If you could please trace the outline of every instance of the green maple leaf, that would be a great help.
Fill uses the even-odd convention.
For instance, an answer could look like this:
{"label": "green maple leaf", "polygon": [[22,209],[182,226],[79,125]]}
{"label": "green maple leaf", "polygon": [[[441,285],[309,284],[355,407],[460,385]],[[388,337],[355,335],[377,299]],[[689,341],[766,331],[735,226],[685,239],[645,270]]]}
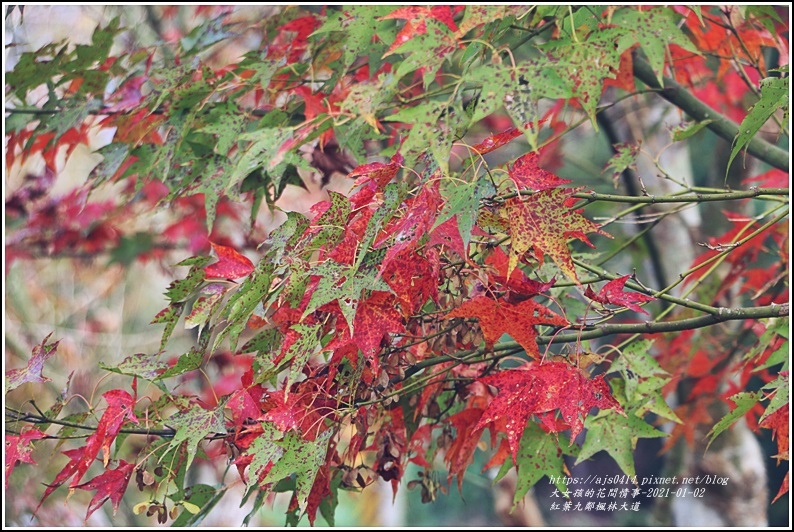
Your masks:
{"label": "green maple leaf", "polygon": [[204,326],[209,320],[221,301],[228,288],[227,285],[220,283],[209,283],[200,289],[199,296],[193,304],[191,311],[185,320],[185,328],[190,329],[199,326]]}
{"label": "green maple leaf", "polygon": [[[429,148],[438,164],[448,166],[449,152],[451,148],[452,136],[448,128],[443,128],[445,123],[443,119],[446,115],[448,103],[443,101],[433,101],[404,108],[382,120],[389,122],[400,122],[412,125],[410,133],[400,147],[400,152],[405,158],[405,165],[409,167],[415,165],[415,159],[422,153],[426,152]],[[454,117],[460,117],[460,113],[454,113]],[[443,129],[447,129],[446,133]]]}
{"label": "green maple leaf", "polygon": [[115,364],[107,364],[100,362],[99,367],[104,370],[124,375],[129,375],[134,376],[151,381],[157,379],[161,374],[167,370],[169,366],[166,362],[161,360],[159,355],[152,355],[140,353],[128,356],[121,363]]}
{"label": "green maple leaf", "polygon": [[776,379],[765,385],[762,389],[765,390],[772,390],[764,393],[768,394],[772,393],[774,394],[760,419],[762,421],[768,416],[781,408],[789,402],[790,390],[788,372],[781,372]]}
{"label": "green maple leaf", "polygon": [[458,30],[455,35],[461,37],[465,35],[471,30],[479,26],[504,19],[509,18],[508,22],[513,22],[516,16],[533,8],[526,5],[513,6],[484,4],[480,5],[471,4],[466,6],[462,19],[458,25]]}
{"label": "green maple leaf", "polygon": [[737,405],[732,411],[727,414],[718,422],[714,425],[707,435],[710,437],[708,444],[709,447],[715,438],[741,418],[758,403],[762,396],[761,392],[739,392],[728,398]]}
{"label": "green maple leaf", "polygon": [[251,485],[260,485],[265,484],[264,479],[269,471],[269,468],[282,457],[284,453],[284,449],[274,443],[281,435],[272,422],[264,422],[260,424],[264,432],[254,440],[248,449],[247,454],[253,457],[249,466],[249,478],[251,478]]}
{"label": "green maple leaf", "polygon": [[612,364],[608,373],[618,372],[622,375],[626,403],[636,414],[641,416],[648,411],[677,423],[683,423],[665,401],[661,390],[672,378],[649,353],[653,341],[644,340],[635,342],[628,346]]}
{"label": "green maple leaf", "polygon": [[295,493],[301,512],[306,509],[308,497],[316,476],[325,461],[329,441],[333,431],[329,430],[319,435],[315,441],[308,441],[303,439],[297,434],[291,431],[286,433],[282,441],[273,442],[283,449],[283,454],[273,465],[267,474],[262,480],[261,484],[276,482],[284,478],[295,475],[296,481]]}
{"label": "green maple leaf", "polygon": [[663,388],[672,378],[651,377],[643,380],[639,383],[636,390],[638,398],[631,402],[632,406],[637,406],[637,415],[642,415],[646,412],[650,412],[677,423],[684,423],[668,405],[662,393]]}
{"label": "green maple leaf", "polygon": [[338,32],[341,36],[340,47],[343,51],[343,61],[342,70],[346,70],[359,56],[368,56],[370,71],[375,72],[379,69],[381,62],[379,58],[393,41],[396,35],[396,24],[390,20],[380,20],[394,10],[394,6],[388,5],[368,4],[347,6],[342,10],[329,15],[321,27],[315,31],[313,35],[319,35],[332,32]]}
{"label": "green maple leaf", "polygon": [[789,95],[789,77],[778,77],[776,78],[768,78],[761,80],[760,85],[761,96],[759,101],[753,106],[742,121],[731,152],[726,170],[726,175],[734,159],[738,154],[756,135],[760,129],[777,109],[783,108],[785,112],[783,119],[784,124],[788,123]]}
{"label": "green maple leaf", "polygon": [[178,448],[183,443],[187,442],[187,459],[184,469],[188,469],[194,458],[200,442],[210,434],[222,433],[226,431],[223,413],[223,404],[211,410],[204,409],[195,404],[189,411],[176,413],[166,420],[166,424],[176,431],[167,450]]}
{"label": "green maple leaf", "polygon": [[375,134],[379,133],[378,116],[396,94],[398,78],[388,73],[379,76],[375,81],[357,84],[353,86],[345,99],[340,105],[341,109],[350,111],[373,128]]}
{"label": "green maple leaf", "polygon": [[308,218],[301,214],[296,212],[287,212],[287,220],[271,232],[268,237],[262,245],[269,248],[268,256],[274,263],[281,262],[284,252],[293,248],[301,238],[311,222]]}
{"label": "green maple leaf", "polygon": [[648,352],[653,342],[646,340],[631,343],[615,360],[610,367],[608,373],[619,372],[624,377],[625,387],[625,393],[629,402],[634,400],[640,381],[651,378],[661,376],[670,376]]}
{"label": "green maple leaf", "polygon": [[619,382],[625,396],[625,405],[637,416],[642,417],[645,413],[650,412],[675,422],[683,423],[666,402],[662,393],[662,389],[672,378],[649,353],[653,341],[642,340],[631,344],[615,359],[607,373],[618,372],[623,377],[612,382]]}
{"label": "green maple leaf", "polygon": [[338,299],[340,295],[339,292],[340,285],[351,271],[350,266],[338,263],[332,260],[328,260],[310,269],[309,275],[319,277],[308,304],[303,314],[302,319],[324,305]]}
{"label": "green maple leaf", "polygon": [[471,232],[476,220],[481,198],[492,196],[497,192],[490,180],[482,176],[471,183],[460,183],[456,181],[447,188],[446,201],[431,230],[436,228],[454,216],[457,216],[457,222],[460,234],[464,244],[464,249],[467,249],[471,238]]}
{"label": "green maple leaf", "polygon": [[244,329],[250,316],[270,291],[274,265],[271,261],[261,259],[252,273],[245,279],[220,312],[220,316],[224,317],[229,325],[216,336],[213,345],[213,349],[218,346],[224,338],[229,337],[232,349],[236,348],[239,336]]}
{"label": "green maple leaf", "polygon": [[161,311],[152,319],[151,324],[164,323],[165,327],[161,338],[160,351],[164,350],[170,336],[175,328],[177,321],[178,321],[185,306],[185,302],[180,302],[176,303],[173,303]]}
{"label": "green maple leaf", "polygon": [[505,64],[490,64],[482,65],[470,71],[469,79],[482,85],[481,92],[476,108],[471,117],[471,122],[475,123],[495,112],[504,105],[516,126],[524,132],[531,147],[536,150],[538,132],[537,121],[539,117],[538,103],[541,98],[550,98],[555,99],[572,97],[570,82],[561,76],[548,60],[526,60],[515,67]]}
{"label": "green maple leaf", "polygon": [[623,28],[610,28],[605,30],[591,33],[585,41],[558,40],[552,41],[544,48],[551,50],[552,57],[559,62],[557,66],[560,76],[569,79],[574,97],[578,100],[594,125],[597,105],[603,91],[604,79],[615,78],[619,67],[621,54],[630,48],[634,41]]}
{"label": "green maple leaf", "polygon": [[399,63],[395,75],[399,78],[420,68],[424,68],[423,75],[424,88],[428,88],[436,73],[450,54],[456,50],[457,40],[446,25],[434,19],[428,18],[423,21],[426,28],[425,33],[415,33],[408,40],[392,51],[387,51],[386,55],[390,55],[394,53],[405,54],[403,61]]}
{"label": "green maple leaf", "polygon": [[174,365],[167,368],[156,380],[160,380],[171,377],[180,375],[197,369],[202,365],[204,355],[204,351],[194,346],[191,350],[179,357]]}
{"label": "green maple leaf", "polygon": [[[392,290],[385,281],[378,275],[377,267],[371,267],[365,262],[359,267],[355,265],[347,265],[328,260],[313,268],[308,273],[312,276],[319,276],[318,282],[313,291],[307,307],[302,316],[304,318],[322,306],[333,301],[337,301],[351,328],[355,311],[352,305],[359,300],[362,292],[366,289],[388,292]],[[376,254],[382,258],[385,254],[385,249]]]}
{"label": "green maple leaf", "polygon": [[627,411],[625,417],[611,410],[607,410],[586,419],[585,424],[587,431],[586,438],[576,462],[578,464],[600,451],[605,451],[611,456],[626,475],[632,476],[636,475],[635,465],[633,453],[639,438],[667,437],[666,433],[655,428],[636,415],[636,411]]}
{"label": "green maple leaf", "polygon": [[237,145],[240,135],[244,130],[246,121],[245,114],[241,111],[237,105],[232,102],[224,102],[212,108],[206,120],[207,125],[197,131],[217,135],[217,141],[213,151],[219,155],[226,156],[231,148]]}
{"label": "green maple leaf", "polygon": [[778,335],[782,340],[779,347],[772,352],[763,364],[753,363],[755,373],[762,370],[782,363],[781,372],[789,369],[789,321],[788,317],[771,319],[765,331],[760,337],[756,346],[745,355],[744,359],[750,361],[761,355],[773,342]]}
{"label": "green maple leaf", "polygon": [[[554,485],[562,492],[566,491],[567,487],[563,479],[566,475],[567,469],[564,459],[564,455],[575,456],[579,448],[578,445],[572,444],[552,433],[547,433],[536,423],[530,422],[522,435],[516,457],[517,480],[513,502],[513,508],[520,502],[526,493],[545,476],[555,480]],[[495,480],[502,478],[512,465],[509,460],[505,460]]]}
{"label": "green maple leaf", "polygon": [[197,287],[202,284],[205,278],[204,266],[213,259],[209,257],[192,257],[178,263],[177,266],[191,266],[191,267],[185,279],[177,280],[173,281],[166,290],[165,295],[173,302],[180,302],[189,298]]}
{"label": "green maple leaf", "polygon": [[628,169],[636,170],[636,161],[640,151],[640,143],[635,144],[625,143],[614,144],[614,147],[617,152],[607,163],[603,171],[612,170],[612,179],[614,187],[617,188],[620,176]]}
{"label": "green maple leaf", "polygon": [[690,40],[678,26],[678,22],[681,17],[670,8],[656,7],[641,11],[632,7],[621,9],[612,16],[612,23],[632,33],[641,46],[647,57],[650,65],[656,74],[660,85],[663,86],[663,69],[666,55],[669,51],[669,45],[674,44],[694,54],[700,53]]}

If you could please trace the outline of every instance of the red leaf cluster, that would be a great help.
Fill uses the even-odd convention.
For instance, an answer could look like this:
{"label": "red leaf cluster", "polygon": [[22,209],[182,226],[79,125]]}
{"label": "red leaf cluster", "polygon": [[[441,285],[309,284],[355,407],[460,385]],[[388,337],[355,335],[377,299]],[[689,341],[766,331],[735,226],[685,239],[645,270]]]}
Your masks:
{"label": "red leaf cluster", "polygon": [[[592,380],[582,374],[580,370],[564,362],[551,362],[543,363],[531,362],[519,369],[502,371],[482,378],[479,382],[498,388],[498,394],[491,402],[475,426],[474,430],[480,429],[491,423],[504,420],[508,443],[514,460],[518,450],[518,445],[530,416],[558,410],[563,419],[571,429],[570,441],[573,442],[583,428],[583,423],[591,408],[610,409],[623,413],[621,406],[612,396],[608,385],[601,375]],[[558,430],[556,426],[550,428],[547,423],[547,429]]]}
{"label": "red leaf cluster", "polygon": [[116,438],[123,424],[127,420],[137,423],[137,418],[133,411],[135,401],[130,394],[122,390],[111,390],[102,395],[108,404],[99,422],[95,432],[86,439],[86,445],[77,449],[63,452],[71,459],[57,475],[53,483],[49,484],[42,497],[40,504],[54,491],[70,478],[74,477],[69,485],[73,488],[78,487],[80,481],[101,450],[105,466],[110,458],[110,446]]}

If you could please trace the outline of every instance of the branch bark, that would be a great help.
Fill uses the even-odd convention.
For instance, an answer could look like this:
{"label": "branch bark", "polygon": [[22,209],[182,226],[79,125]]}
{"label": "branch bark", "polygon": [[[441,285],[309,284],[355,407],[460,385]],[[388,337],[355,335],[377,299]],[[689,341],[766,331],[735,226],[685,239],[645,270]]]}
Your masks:
{"label": "branch bark", "polygon": [[[651,66],[635,53],[633,57],[634,76],[650,87],[660,89],[659,95],[698,121],[709,119],[713,121],[706,126],[719,136],[732,143],[738,134],[739,130],[739,125],[702,102],[694,96],[685,88],[669,77],[663,76],[663,86],[660,86]],[[782,149],[762,139],[756,135],[747,146],[746,151],[752,155],[774,167],[789,172],[789,153]]]}

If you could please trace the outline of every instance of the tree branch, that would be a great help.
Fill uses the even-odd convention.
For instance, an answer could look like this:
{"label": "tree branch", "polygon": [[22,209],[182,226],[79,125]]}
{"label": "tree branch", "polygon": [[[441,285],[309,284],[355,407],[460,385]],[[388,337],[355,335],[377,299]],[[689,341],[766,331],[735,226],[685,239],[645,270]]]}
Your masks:
{"label": "tree branch", "polygon": [[[665,322],[646,322],[627,324],[604,324],[585,327],[579,330],[536,337],[537,345],[544,345],[575,342],[620,334],[649,334],[690,330],[706,327],[732,320],[760,319],[789,316],[789,303],[780,305],[776,304],[759,307],[727,308],[721,307],[717,309],[717,313],[697,317]],[[407,369],[404,377],[397,382],[401,382],[429,367],[448,362],[475,359],[489,351],[485,349],[475,349],[452,355],[444,355],[421,361]],[[516,341],[497,343],[491,351],[495,353],[510,353],[522,348]]]}
{"label": "tree branch", "polygon": [[[702,102],[691,94],[688,90],[672,79],[664,76],[663,80],[664,86],[660,87],[657,78],[649,64],[642,59],[635,53],[633,57],[634,76],[650,87],[663,89],[658,92],[662,97],[685,112],[697,121],[712,120],[707,127],[719,136],[732,143],[738,134],[739,130],[739,125]],[[788,152],[762,139],[756,135],[748,144],[745,151],[774,167],[789,172],[789,156]]]}
{"label": "tree branch", "polygon": [[[578,192],[571,194],[571,197],[588,200],[592,202],[599,201],[638,204],[679,203],[695,203],[725,201],[773,196],[790,197],[790,188],[758,188],[754,187],[748,190],[707,193],[694,193],[687,191],[662,196],[650,195],[641,196],[597,193],[593,191],[589,192]],[[523,190],[517,193],[505,194],[491,200],[494,201],[502,201],[520,195],[532,195],[536,191],[528,190]],[[577,205],[577,209],[582,207]]]}
{"label": "tree branch", "polygon": [[[46,424],[51,424],[80,429],[92,432],[97,430],[97,426],[92,426],[69,422],[64,420],[52,419],[45,416],[22,412],[6,407],[6,414],[13,418],[9,421],[5,421],[8,423],[27,422],[35,425]],[[174,436],[176,432],[174,429],[145,429],[123,428],[118,433],[159,436],[170,438]],[[52,437],[57,439],[57,435]]]}
{"label": "tree branch", "polygon": [[753,188],[749,190],[720,193],[686,193],[679,195],[656,196],[652,195],[642,196],[627,196],[615,194],[601,194],[593,192],[583,192],[571,194],[574,198],[596,201],[618,202],[635,204],[678,203],[694,203],[724,201],[728,201],[740,199],[755,198],[762,196],[783,196],[788,197],[791,189],[783,188]]}

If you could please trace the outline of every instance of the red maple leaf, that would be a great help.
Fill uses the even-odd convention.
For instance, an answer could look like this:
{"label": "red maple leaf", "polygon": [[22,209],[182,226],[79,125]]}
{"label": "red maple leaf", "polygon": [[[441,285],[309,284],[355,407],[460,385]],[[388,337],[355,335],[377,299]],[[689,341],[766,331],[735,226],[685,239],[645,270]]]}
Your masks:
{"label": "red maple leaf", "polygon": [[712,23],[707,17],[705,25],[691,10],[687,14],[687,28],[691,33],[692,40],[699,50],[713,52],[715,57],[719,58],[719,65],[716,78],[720,80],[733,65],[736,59],[746,59],[752,64],[759,64],[761,71],[765,69],[762,47],[776,48],[778,44],[773,36],[765,29],[760,30],[753,28],[749,22],[745,20],[736,30]]}
{"label": "red maple leaf", "polygon": [[782,170],[773,168],[755,177],[747,178],[742,181],[742,185],[751,186],[752,183],[756,186],[768,187],[789,188],[789,173]]}
{"label": "red maple leaf", "polygon": [[331,475],[329,462],[327,460],[318,471],[307,499],[306,512],[308,518],[311,526],[313,526],[316,519],[316,515],[317,511],[326,499],[328,497],[332,495],[330,484]]}
{"label": "red maple leaf", "polygon": [[300,61],[305,51],[309,44],[308,37],[316,28],[318,24],[318,20],[312,15],[306,15],[295,19],[288,22],[279,27],[275,37],[268,46],[268,58],[272,59],[285,57],[289,63],[294,63]]}
{"label": "red maple leaf", "polygon": [[99,123],[104,127],[116,127],[115,141],[133,144],[146,144],[151,143],[156,145],[160,145],[164,143],[159,129],[165,120],[163,114],[153,114],[145,108],[130,114],[124,113],[112,114],[108,116]]}
{"label": "red maple leaf", "polygon": [[409,202],[409,206],[404,215],[390,228],[386,231],[384,236],[377,243],[377,247],[381,246],[389,236],[394,235],[394,243],[389,247],[381,264],[380,272],[382,275],[392,260],[403,250],[416,248],[420,239],[429,232],[438,215],[439,209],[443,201],[439,192],[439,180],[435,179],[423,185],[421,190],[413,200]]}
{"label": "red maple leaf", "polygon": [[381,342],[385,334],[405,332],[401,314],[395,307],[396,299],[391,293],[379,291],[373,291],[369,298],[360,302],[355,315],[353,327],[353,339],[367,358],[373,359],[381,349]]}
{"label": "red maple leaf", "polygon": [[[774,437],[777,444],[778,454],[774,457],[778,458],[778,462],[782,459],[789,460],[789,404],[784,404],[783,406],[764,419],[759,426],[765,428],[773,430]],[[776,501],[783,495],[789,491],[789,473],[788,471],[777,494],[772,502]]]}
{"label": "red maple leaf", "polygon": [[489,136],[479,143],[473,146],[472,149],[481,155],[488,153],[508,143],[523,134],[522,130],[516,127],[511,127],[503,132]]}
{"label": "red maple leaf", "polygon": [[[553,277],[550,281],[544,283],[529,279],[525,273],[519,269],[514,269],[507,278],[507,273],[509,265],[509,260],[507,256],[501,248],[497,247],[486,258],[485,263],[496,270],[497,275],[490,275],[488,279],[503,290],[505,289],[509,291],[505,299],[512,303],[517,303],[533,296],[547,292],[556,282],[556,278]],[[491,291],[497,287],[490,286]]]}
{"label": "red maple leaf", "polygon": [[8,486],[8,480],[15,467],[17,462],[36,464],[30,455],[33,449],[31,445],[32,441],[47,437],[45,433],[31,427],[27,427],[21,431],[19,435],[5,435],[5,481],[6,489]]}
{"label": "red maple leaf", "polygon": [[491,468],[496,467],[500,467],[507,459],[510,455],[510,450],[507,439],[502,438],[499,442],[499,446],[494,454],[483,467],[482,471],[486,471]]}
{"label": "red maple leaf", "polygon": [[42,497],[40,504],[69,478],[73,477],[70,487],[75,488],[101,450],[102,451],[105,466],[110,459],[110,446],[118,434],[126,419],[137,423],[137,418],[133,411],[135,401],[131,395],[125,391],[116,389],[103,394],[108,406],[97,424],[96,432],[87,438],[85,446],[75,450],[63,452],[70,458],[70,462],[59,472],[52,484],[48,485]]}
{"label": "red maple leaf", "polygon": [[519,190],[524,190],[528,189],[537,191],[549,189],[572,182],[569,180],[560,178],[554,174],[543,169],[539,165],[540,155],[536,152],[531,152],[520,157],[514,162],[512,166],[508,166],[508,174]]}
{"label": "red maple leaf", "polygon": [[359,245],[375,209],[364,207],[345,227],[343,239],[327,253],[329,258],[340,264],[352,265],[354,262],[359,251]]}
{"label": "red maple leaf", "polygon": [[627,275],[608,282],[596,295],[589,285],[585,290],[584,295],[594,301],[604,304],[609,304],[626,307],[636,312],[640,312],[646,314],[650,314],[635,303],[654,301],[654,297],[635,292],[625,292],[624,287],[626,282],[631,276]]}
{"label": "red maple leaf", "polygon": [[582,374],[580,370],[564,362],[552,362],[544,363],[530,362],[520,369],[508,370],[484,377],[478,381],[498,388],[499,392],[475,426],[474,430],[484,427],[488,423],[504,419],[508,443],[515,462],[519,442],[523,433],[530,415],[553,411],[559,409],[563,419],[571,428],[571,444],[582,429],[584,420],[592,407],[607,409],[611,408],[623,414],[622,408],[612,396],[608,385],[600,375],[592,380]]}
{"label": "red maple leaf", "polygon": [[393,12],[388,15],[382,17],[378,20],[393,19],[403,19],[407,21],[404,26],[397,35],[393,43],[385,55],[389,54],[407,42],[415,36],[425,34],[427,31],[425,20],[429,18],[445,24],[452,32],[457,32],[457,27],[453,19],[455,13],[464,7],[462,6],[452,7],[448,5],[438,5],[433,7],[410,6],[398,8]]}
{"label": "red maple leaf", "polygon": [[383,278],[395,293],[400,302],[403,314],[406,318],[418,310],[430,298],[437,300],[438,294],[439,260],[437,250],[430,248],[425,251],[424,257],[412,251],[407,250],[395,257],[383,274]]}
{"label": "red maple leaf", "polygon": [[447,450],[444,458],[449,467],[448,482],[457,474],[459,491],[462,489],[463,476],[466,470],[473,460],[473,456],[485,427],[475,428],[484,411],[480,408],[471,407],[449,417],[448,421],[455,427],[457,434]]}
{"label": "red maple leaf", "polygon": [[41,343],[33,348],[31,358],[25,368],[8,370],[6,373],[6,392],[13,390],[25,383],[34,382],[46,382],[52,380],[42,375],[43,366],[47,359],[55,353],[59,342],[55,342],[47,345],[47,341],[53,333],[50,333],[43,339]]}
{"label": "red maple leaf", "polygon": [[779,460],[784,459],[788,460],[789,456],[789,404],[784,404],[783,406],[765,418],[759,425],[760,427],[773,430],[774,437],[777,444],[778,453],[775,457]]}
{"label": "red maple leaf", "polygon": [[263,418],[266,421],[273,422],[278,430],[285,432],[291,429],[298,430],[300,426],[300,420],[307,415],[306,407],[302,404],[301,395],[289,394],[287,389],[270,393],[268,404],[273,406],[269,407]]}
{"label": "red maple leaf", "polygon": [[86,516],[86,520],[98,509],[99,509],[106,500],[110,499],[114,509],[114,516],[117,511],[122,498],[126,490],[133,471],[135,468],[135,463],[129,463],[123,460],[119,460],[119,464],[116,469],[108,470],[90,481],[74,487],[85,490],[97,490],[89,504]]}
{"label": "red maple leaf", "polygon": [[382,191],[387,184],[396,176],[401,168],[404,161],[403,156],[398,153],[391,158],[390,163],[384,163],[376,162],[364,164],[353,169],[347,176],[351,178],[357,178],[355,184],[360,189],[349,198],[353,209],[357,209],[369,203],[373,198],[376,192]]}
{"label": "red maple leaf", "polygon": [[455,252],[463,259],[468,259],[468,254],[461,235],[458,223],[458,214],[436,227],[433,231],[428,242],[428,247],[432,247],[440,245],[448,248]]}
{"label": "red maple leaf", "polygon": [[661,449],[659,454],[663,454],[673,448],[678,441],[682,438],[691,446],[694,444],[699,427],[706,426],[712,427],[717,420],[715,420],[709,410],[714,408],[715,400],[713,395],[701,395],[694,398],[689,398],[687,403],[683,403],[674,409],[675,414],[686,422],[674,425],[670,433],[670,437],[666,440]]}
{"label": "red maple leaf", "polygon": [[508,302],[504,300],[495,300],[485,296],[479,296],[465,302],[459,307],[446,315],[445,319],[457,317],[473,317],[478,319],[487,347],[491,348],[504,332],[511,335],[526,351],[529,355],[537,358],[541,357],[536,340],[537,333],[534,326],[540,324],[565,326],[569,324],[567,320],[545,307],[530,299],[514,304]]}
{"label": "red maple leaf", "polygon": [[254,266],[251,260],[230,247],[220,245],[210,242],[214,250],[218,256],[218,261],[205,267],[204,269],[207,278],[235,279],[249,275],[254,270]]}
{"label": "red maple leaf", "polygon": [[144,97],[141,88],[149,79],[147,75],[138,75],[128,79],[117,89],[111,95],[107,102],[113,104],[105,108],[107,111],[114,113],[122,111],[129,111],[136,108],[140,104]]}
{"label": "red maple leaf", "polygon": [[256,420],[260,419],[261,411],[257,398],[255,396],[261,397],[262,394],[252,394],[252,390],[261,390],[259,386],[249,388],[239,389],[233,392],[225,405],[230,409],[232,425],[235,430],[235,435],[239,434],[247,420]]}
{"label": "red maple leaf", "polygon": [[[40,508],[46,498],[59,487],[77,472],[78,468],[82,467],[82,463],[85,455],[86,445],[77,449],[62,451],[70,460],[56,476],[52,483],[48,485],[40,501],[36,511]],[[83,471],[87,470],[87,465]]]}

